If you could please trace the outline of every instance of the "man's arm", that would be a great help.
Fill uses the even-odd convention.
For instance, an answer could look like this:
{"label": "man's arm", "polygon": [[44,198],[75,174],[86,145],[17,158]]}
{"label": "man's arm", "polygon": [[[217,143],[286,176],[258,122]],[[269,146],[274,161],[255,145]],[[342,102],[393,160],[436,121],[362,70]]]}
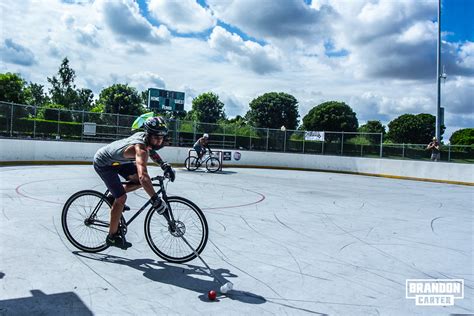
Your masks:
{"label": "man's arm", "polygon": [[170,164],[169,164],[162,160],[162,159],[158,153],[154,150],[151,150],[150,153],[150,157],[154,162],[158,164],[165,173],[165,176],[168,176],[171,181],[173,182],[175,178],[175,173]]}
{"label": "man's arm", "polygon": [[155,196],[156,193],[153,186],[149,175],[147,169],[148,153],[146,149],[141,145],[137,144],[136,146],[135,144],[136,162],[137,170],[140,183],[149,196],[151,197]]}
{"label": "man's arm", "polygon": [[164,163],[164,162],[161,157],[155,150],[151,150],[150,153],[150,158],[156,163],[160,166]]}

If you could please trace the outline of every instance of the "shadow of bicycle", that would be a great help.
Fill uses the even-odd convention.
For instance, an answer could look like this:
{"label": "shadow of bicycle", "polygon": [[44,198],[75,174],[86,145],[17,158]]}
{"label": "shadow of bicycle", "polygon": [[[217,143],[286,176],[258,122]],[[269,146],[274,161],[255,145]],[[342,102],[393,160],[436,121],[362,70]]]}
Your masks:
{"label": "shadow of bicycle", "polygon": [[[219,289],[220,283],[212,276],[213,280],[208,280],[211,276],[205,268],[198,266],[186,264],[177,264],[158,261],[151,259],[130,259],[107,254],[88,253],[74,250],[73,254],[81,257],[87,259],[110,263],[118,264],[127,266],[143,272],[143,276],[153,281],[172,285],[196,292],[202,294],[198,296],[201,301],[209,301],[207,297],[207,292],[212,289]],[[264,297],[245,291],[233,290],[224,296],[217,297],[217,301],[223,297],[249,304],[262,304],[267,302]],[[233,278],[238,277],[227,269],[213,269],[213,273],[219,276],[222,282],[228,282],[228,278]]]}

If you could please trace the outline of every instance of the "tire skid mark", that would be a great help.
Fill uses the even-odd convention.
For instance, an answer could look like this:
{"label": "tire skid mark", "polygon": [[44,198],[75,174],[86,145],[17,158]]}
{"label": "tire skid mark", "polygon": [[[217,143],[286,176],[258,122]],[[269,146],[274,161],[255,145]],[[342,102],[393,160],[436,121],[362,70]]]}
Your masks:
{"label": "tire skid mark", "polygon": [[[283,267],[269,263],[266,261],[258,260],[253,257],[251,258],[247,257],[249,256],[244,255],[240,252],[237,252],[231,248],[227,247],[225,247],[229,250],[239,255],[249,259],[249,261],[251,260],[255,262],[270,266],[276,268],[289,272],[297,274],[299,274],[299,272],[294,270]],[[332,281],[332,280],[325,278],[313,275],[306,273],[303,272],[302,275],[312,278],[325,281]]]}
{"label": "tire skid mark", "polygon": [[283,298],[280,294],[269,285],[263,281],[254,276],[242,269],[233,264],[228,260],[221,256],[219,256],[221,260],[222,260],[234,268],[238,270],[247,275],[253,279],[264,285],[274,293],[280,297]]}
{"label": "tire skid mark", "polygon": [[[454,277],[453,277],[441,272],[437,272],[440,274],[449,279],[454,279]],[[464,282],[464,286],[470,289],[474,289],[474,288],[466,284],[466,282],[465,282],[467,279],[464,278]],[[471,280],[467,280],[469,281],[471,281]]]}
{"label": "tire skid mark", "polygon": [[[381,307],[383,307],[379,305],[367,304],[345,303],[346,302],[323,301],[313,300],[293,299],[284,299],[286,300],[294,302],[313,303],[321,304],[340,305],[348,306],[365,307],[375,307],[373,308]],[[269,297],[266,299],[279,300],[278,298],[273,298]]]}
{"label": "tire skid mark", "polygon": [[288,229],[298,234],[299,235],[301,235],[308,238],[313,238],[310,236],[308,236],[304,234],[299,231],[298,231],[287,225],[280,220],[275,213],[273,213],[276,220],[282,225]]}
{"label": "tire skid mark", "polygon": [[345,248],[348,246],[356,243],[356,241],[352,241],[354,242],[351,242],[345,245],[339,249],[339,253],[340,252]]}
{"label": "tire skid mark", "polygon": [[225,232],[226,230],[226,226],[222,223],[219,221],[215,221],[222,226],[224,230]]}
{"label": "tire skid mark", "polygon": [[207,240],[218,250],[221,255],[227,259],[228,259],[228,258],[216,244],[210,239]]}
{"label": "tire skid mark", "polygon": [[[82,259],[79,257],[75,255],[74,256],[75,258],[84,265],[88,268],[101,279],[111,286],[113,288],[122,295],[125,295],[121,291],[110,282],[102,276],[91,267]],[[62,243],[66,249],[72,252],[70,248],[66,245],[61,235],[58,230],[54,221],[54,216],[53,218],[53,224],[57,235]]]}
{"label": "tire skid mark", "polygon": [[[406,266],[411,268],[424,275],[434,279],[435,277],[407,263],[399,258],[388,253],[369,243],[353,234],[349,233],[352,237],[358,240],[364,244],[374,249],[380,253],[384,256],[395,260],[405,265]],[[346,232],[346,230],[337,224],[326,214],[325,215],[333,224],[335,226],[339,229],[345,232]],[[402,283],[396,282],[397,283],[401,285],[403,285]]]}
{"label": "tire skid mark", "polygon": [[[326,271],[325,272],[333,276],[334,277],[343,279],[348,282],[353,283],[382,295],[385,294],[385,293],[368,286],[366,286],[355,281],[340,275],[338,275],[332,272]],[[345,264],[349,264],[355,267],[366,270],[368,272],[378,276],[382,278],[400,285],[404,285],[402,284],[394,281],[388,278],[382,276],[376,273],[366,269],[364,267],[353,265],[349,263],[340,260],[327,254],[322,252],[322,253],[330,258],[343,263]],[[265,238],[265,239],[278,245],[281,247],[285,247],[287,246],[283,244],[276,240],[261,233],[256,230],[241,216],[242,220],[254,231],[258,234]]]}
{"label": "tire skid mark", "polygon": [[453,251],[461,254],[465,256],[470,256],[465,251],[458,249],[449,247],[434,245],[436,244],[425,243],[427,242],[416,241],[400,237],[397,237],[393,236],[392,238],[407,242],[430,246],[435,248],[439,248]]}
{"label": "tire skid mark", "polygon": [[443,218],[442,216],[437,216],[439,217],[436,217],[432,219],[430,224],[432,232],[437,235],[438,235],[435,231],[433,225],[434,221],[438,219]]}
{"label": "tire skid mark", "polygon": [[292,258],[296,264],[298,268],[302,283],[303,285],[304,283],[304,278],[302,270],[300,265],[298,261],[292,253],[286,246],[285,249],[289,254]]}
{"label": "tire skid mark", "polygon": [[8,216],[6,214],[5,209],[6,208],[2,207],[2,212],[3,216],[7,219],[8,222],[10,220]]}

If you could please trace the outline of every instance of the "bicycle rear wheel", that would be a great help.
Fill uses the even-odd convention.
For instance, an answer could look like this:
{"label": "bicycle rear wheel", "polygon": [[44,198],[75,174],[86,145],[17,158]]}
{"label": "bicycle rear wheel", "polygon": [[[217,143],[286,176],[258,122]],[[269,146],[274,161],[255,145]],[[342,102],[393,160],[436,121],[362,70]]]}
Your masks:
{"label": "bicycle rear wheel", "polygon": [[[195,204],[188,200],[180,197],[168,197],[168,203],[175,221],[175,227],[170,227],[165,217],[152,209],[148,212],[144,222],[145,236],[148,243],[152,250],[161,258],[169,262],[178,263],[184,263],[196,258],[195,250],[199,255],[204,249],[208,239],[208,227],[207,222],[203,213]],[[189,247],[181,237],[184,237],[191,247]]]}
{"label": "bicycle rear wheel", "polygon": [[108,248],[105,242],[108,231],[109,224],[110,204],[103,194],[99,192],[91,190],[84,190],[73,194],[66,202],[62,211],[62,226],[67,239],[78,249],[88,252],[98,252]]}
{"label": "bicycle rear wheel", "polygon": [[208,171],[213,173],[219,170],[220,168],[220,162],[218,158],[214,157],[210,157],[206,162],[206,168]]}
{"label": "bicycle rear wheel", "polygon": [[199,166],[198,162],[198,158],[194,156],[189,156],[191,157],[186,158],[185,163],[185,167],[190,171],[195,171]]}

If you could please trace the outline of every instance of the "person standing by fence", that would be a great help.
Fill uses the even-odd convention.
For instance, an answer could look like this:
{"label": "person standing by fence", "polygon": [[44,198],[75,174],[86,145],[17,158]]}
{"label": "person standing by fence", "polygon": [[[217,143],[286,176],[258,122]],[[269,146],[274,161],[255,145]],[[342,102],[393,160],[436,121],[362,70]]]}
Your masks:
{"label": "person standing by fence", "polygon": [[432,161],[436,161],[440,160],[440,145],[436,137],[433,137],[432,142],[429,143],[426,148],[427,150],[431,150],[431,159]]}

